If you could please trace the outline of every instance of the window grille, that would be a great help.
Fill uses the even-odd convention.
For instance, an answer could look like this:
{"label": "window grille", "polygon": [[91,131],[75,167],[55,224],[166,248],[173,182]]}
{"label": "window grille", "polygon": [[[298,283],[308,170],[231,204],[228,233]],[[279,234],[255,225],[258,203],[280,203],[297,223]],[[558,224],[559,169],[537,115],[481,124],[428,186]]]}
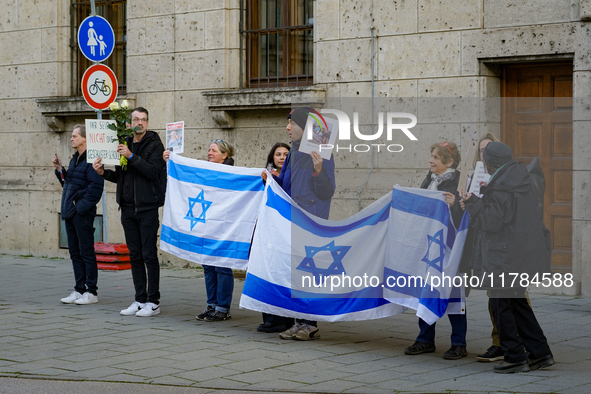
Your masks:
{"label": "window grille", "polygon": [[247,49],[243,55],[243,61],[245,65],[245,81],[246,87],[254,88],[269,87],[304,86],[313,85],[313,0],[244,0],[246,8],[243,14],[243,25],[245,29],[241,32]]}

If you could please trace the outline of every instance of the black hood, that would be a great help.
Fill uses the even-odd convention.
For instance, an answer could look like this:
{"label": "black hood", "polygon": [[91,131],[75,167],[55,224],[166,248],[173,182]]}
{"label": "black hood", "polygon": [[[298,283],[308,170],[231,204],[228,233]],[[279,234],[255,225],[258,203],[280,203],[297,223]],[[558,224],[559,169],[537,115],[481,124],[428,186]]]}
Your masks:
{"label": "black hood", "polygon": [[521,162],[517,162],[513,159],[511,159],[496,173],[486,188],[489,189],[507,192],[518,193],[528,193],[532,187],[532,181],[525,165]]}

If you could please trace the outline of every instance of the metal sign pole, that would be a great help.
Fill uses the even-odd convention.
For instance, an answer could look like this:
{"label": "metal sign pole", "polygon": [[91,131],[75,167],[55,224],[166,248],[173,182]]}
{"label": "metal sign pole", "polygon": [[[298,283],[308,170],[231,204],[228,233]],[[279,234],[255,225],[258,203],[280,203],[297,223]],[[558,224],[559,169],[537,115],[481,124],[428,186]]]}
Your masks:
{"label": "metal sign pole", "polygon": [[[109,243],[108,230],[108,225],[107,204],[106,187],[106,183],[105,181],[102,195],[102,199],[103,221],[103,239],[104,243]],[[102,119],[102,110],[97,110],[97,119],[100,120]]]}
{"label": "metal sign pole", "polygon": [[[103,237],[104,243],[108,243],[108,231],[107,204],[106,197],[107,199],[106,192],[106,184],[105,182],[102,194],[102,199],[103,221]],[[95,0],[91,0],[91,16],[96,16],[96,9]],[[102,120],[102,110],[96,110],[98,120]],[[94,64],[99,64],[98,62],[94,62]]]}

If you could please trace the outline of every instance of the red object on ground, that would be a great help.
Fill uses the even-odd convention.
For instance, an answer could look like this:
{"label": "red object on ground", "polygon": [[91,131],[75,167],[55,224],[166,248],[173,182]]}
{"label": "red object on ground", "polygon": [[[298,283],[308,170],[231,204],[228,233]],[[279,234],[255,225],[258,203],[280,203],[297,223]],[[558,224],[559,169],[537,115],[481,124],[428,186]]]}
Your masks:
{"label": "red object on ground", "polygon": [[94,244],[96,257],[97,257],[97,268],[103,270],[120,270],[131,269],[129,251],[125,244],[120,244],[98,242]]}
{"label": "red object on ground", "polygon": [[96,242],[94,245],[96,254],[130,254],[126,244],[118,243],[110,243]]}
{"label": "red object on ground", "polygon": [[130,256],[128,255],[107,255],[97,254],[96,257],[97,258],[97,262],[110,263],[116,263],[129,262],[130,260]]}
{"label": "red object on ground", "polygon": [[107,263],[97,262],[97,268],[101,270],[124,270],[131,269],[131,265],[128,263]]}

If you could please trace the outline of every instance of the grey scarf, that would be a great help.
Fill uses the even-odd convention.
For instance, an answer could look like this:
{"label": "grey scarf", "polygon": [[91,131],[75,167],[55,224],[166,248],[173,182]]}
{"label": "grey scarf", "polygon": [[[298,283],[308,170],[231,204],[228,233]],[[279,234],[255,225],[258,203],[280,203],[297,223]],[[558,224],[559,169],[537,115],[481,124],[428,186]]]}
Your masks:
{"label": "grey scarf", "polygon": [[431,175],[431,182],[429,185],[428,190],[438,190],[438,186],[443,182],[449,180],[453,178],[455,174],[455,169],[449,168],[443,173],[444,174],[437,175],[433,173]]}

